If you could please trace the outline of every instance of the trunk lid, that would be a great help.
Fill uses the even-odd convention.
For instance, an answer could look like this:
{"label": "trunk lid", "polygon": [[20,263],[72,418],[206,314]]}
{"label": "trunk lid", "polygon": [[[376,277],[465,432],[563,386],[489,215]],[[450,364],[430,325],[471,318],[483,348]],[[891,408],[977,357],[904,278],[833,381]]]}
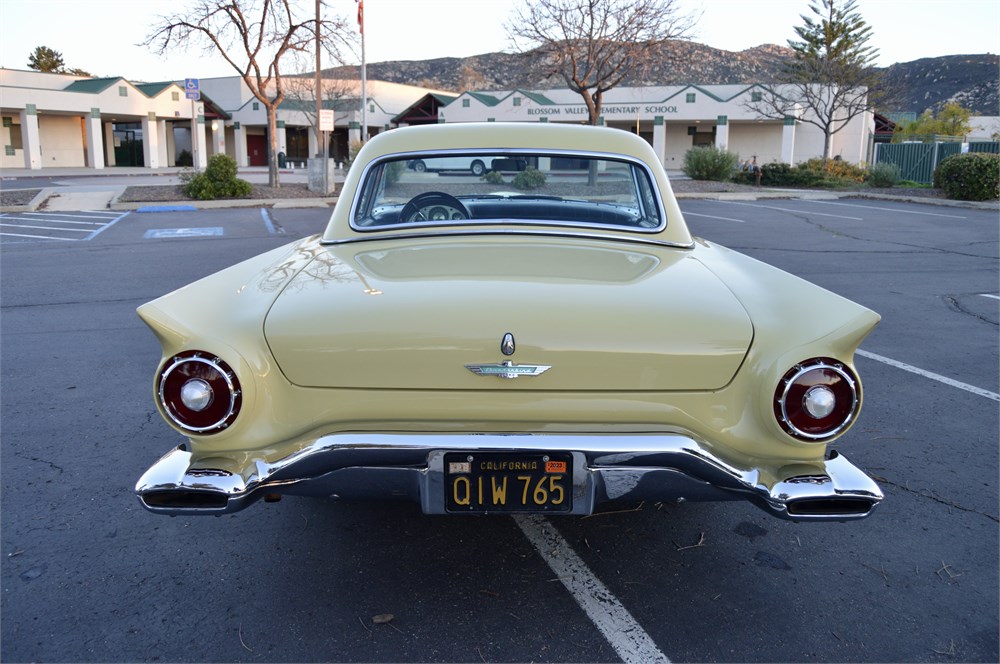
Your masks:
{"label": "trunk lid", "polygon": [[[372,249],[370,244],[329,247],[288,283],[265,318],[264,333],[279,368],[292,383],[305,387],[444,390],[660,391],[669,390],[714,390],[725,386],[738,370],[752,341],[753,328],[745,310],[725,285],[684,250],[642,248],[585,241],[527,238],[491,239],[418,240],[400,247],[400,240]],[[506,356],[500,346],[508,332],[514,338],[514,353]],[[531,367],[551,367],[534,376]],[[515,365],[506,371],[503,361]]]}

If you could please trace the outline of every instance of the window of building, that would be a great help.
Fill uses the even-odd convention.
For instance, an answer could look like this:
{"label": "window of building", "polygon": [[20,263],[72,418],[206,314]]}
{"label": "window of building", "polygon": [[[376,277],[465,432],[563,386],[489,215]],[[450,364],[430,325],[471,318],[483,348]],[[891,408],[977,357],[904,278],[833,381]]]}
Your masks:
{"label": "window of building", "polygon": [[758,102],[762,101],[762,93],[758,91],[756,91],[751,93],[751,101],[754,102]]}
{"label": "window of building", "polygon": [[370,104],[369,107],[369,112],[374,113],[375,111],[375,106],[374,104]]}
{"label": "window of building", "polygon": [[513,106],[517,107],[521,105],[521,98],[517,97],[515,97],[512,102]]}
{"label": "window of building", "polygon": [[175,91],[171,92],[171,97],[172,101],[179,101],[179,92]]}
{"label": "window of building", "polygon": [[258,111],[259,109],[259,102],[253,102],[252,104],[252,108],[254,111]]}
{"label": "window of building", "polygon": [[119,86],[118,89],[119,96],[124,97],[128,96],[128,91],[127,86]]}
{"label": "window of building", "polygon": [[696,94],[694,93],[687,93],[686,96],[686,103],[695,103],[696,99]]}
{"label": "window of building", "polygon": [[470,106],[470,100],[468,99],[463,99],[462,102],[462,107],[465,108],[469,108]]}

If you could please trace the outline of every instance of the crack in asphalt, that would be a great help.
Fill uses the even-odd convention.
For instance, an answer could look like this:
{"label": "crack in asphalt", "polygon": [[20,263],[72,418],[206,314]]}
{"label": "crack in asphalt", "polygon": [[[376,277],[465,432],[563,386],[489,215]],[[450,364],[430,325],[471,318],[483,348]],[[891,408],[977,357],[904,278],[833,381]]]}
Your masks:
{"label": "crack in asphalt", "polygon": [[950,308],[959,313],[967,315],[993,326],[998,326],[1000,323],[991,320],[979,314],[968,310],[961,305],[956,296],[946,296],[943,298]]}
{"label": "crack in asphalt", "polygon": [[114,299],[105,299],[83,300],[60,302],[30,303],[20,304],[10,304],[0,305],[0,310],[15,309],[21,309],[54,306],[70,306],[100,304],[112,304],[132,302],[146,302],[158,296],[147,297],[141,297]]}
{"label": "crack in asphalt", "polygon": [[[798,218],[820,230],[835,236],[851,239],[861,242],[881,242],[887,244],[921,250],[925,252],[947,254],[975,258],[980,258],[993,260],[997,260],[997,256],[988,256],[937,247],[929,247],[921,245],[888,240],[875,240],[852,235],[843,231],[832,229],[825,226],[820,222],[793,214],[792,216]],[[969,244],[979,244],[979,242]]]}
{"label": "crack in asphalt", "polygon": [[907,486],[894,482],[884,477],[873,475],[871,476],[879,482],[884,483],[920,497],[926,498],[938,503],[966,512],[980,515],[1000,524],[1000,518],[991,514],[971,508],[965,507],[954,502],[939,497],[929,490],[919,491],[912,489]]}

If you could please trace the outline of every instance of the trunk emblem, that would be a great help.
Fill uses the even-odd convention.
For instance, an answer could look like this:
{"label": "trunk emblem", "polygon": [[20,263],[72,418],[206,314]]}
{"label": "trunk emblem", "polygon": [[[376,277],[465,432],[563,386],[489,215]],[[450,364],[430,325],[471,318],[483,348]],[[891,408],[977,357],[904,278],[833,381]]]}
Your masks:
{"label": "trunk emblem", "polygon": [[475,364],[465,365],[467,369],[478,375],[489,376],[493,376],[505,379],[515,379],[522,376],[537,376],[551,368],[550,366],[540,365],[516,365],[509,361],[505,361],[499,364]]}
{"label": "trunk emblem", "polygon": [[501,342],[501,352],[506,356],[514,355],[515,350],[515,341],[513,335],[510,333],[506,333],[503,338]]}

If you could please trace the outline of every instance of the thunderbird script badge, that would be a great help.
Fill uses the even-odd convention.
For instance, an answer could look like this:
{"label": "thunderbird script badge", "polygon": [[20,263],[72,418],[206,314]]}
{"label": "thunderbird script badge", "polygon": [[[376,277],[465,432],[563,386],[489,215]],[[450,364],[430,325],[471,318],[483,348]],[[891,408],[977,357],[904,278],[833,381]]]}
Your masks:
{"label": "thunderbird script badge", "polygon": [[540,365],[517,365],[510,361],[505,361],[499,364],[474,364],[466,365],[466,368],[479,375],[490,376],[494,376],[506,379],[514,379],[523,376],[537,376],[551,368],[550,366]]}

